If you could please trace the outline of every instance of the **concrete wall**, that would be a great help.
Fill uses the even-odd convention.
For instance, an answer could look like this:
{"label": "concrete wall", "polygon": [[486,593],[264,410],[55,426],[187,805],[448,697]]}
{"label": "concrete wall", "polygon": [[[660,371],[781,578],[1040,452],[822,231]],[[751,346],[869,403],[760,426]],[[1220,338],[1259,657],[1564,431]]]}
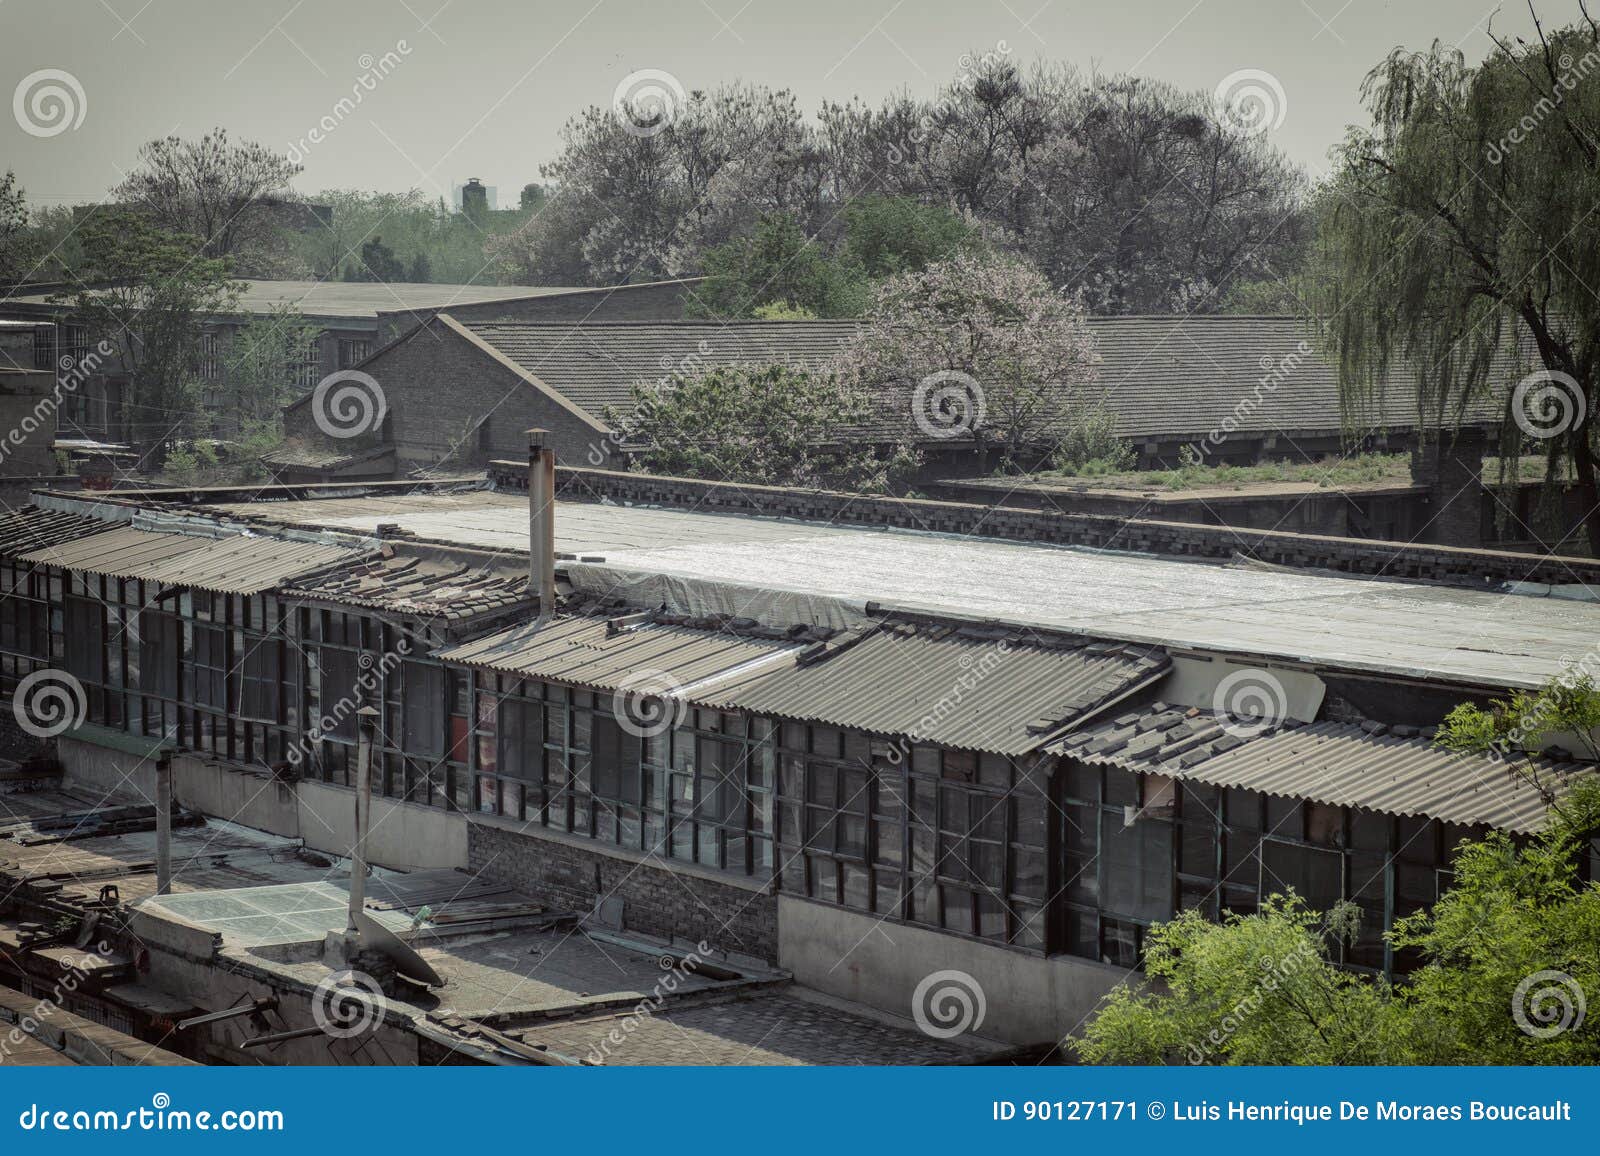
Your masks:
{"label": "concrete wall", "polygon": [[[1478,587],[1509,581],[1600,584],[1600,560],[1569,556],[1532,557],[1520,553],[1261,530],[1248,530],[1125,517],[997,507],[992,505],[800,490],[558,466],[557,493],[571,500],[599,500],[690,509],[706,513],[731,512],[858,525],[870,525],[1228,561],[1239,555],[1274,564]],[[510,491],[526,488],[526,467],[518,460],[491,467],[495,486]]]}
{"label": "concrete wall", "polygon": [[985,1016],[973,1034],[1015,1045],[1051,1043],[1076,1030],[1105,994],[1132,974],[1126,969],[1070,957],[1047,958],[930,930],[896,923],[783,894],[778,899],[779,965],[792,973],[797,982],[836,997],[866,1004],[899,1016],[912,1017],[917,985],[934,972],[949,970],[968,974],[984,994]]}
{"label": "concrete wall", "polygon": [[[263,772],[208,761],[193,755],[181,755],[173,759],[174,791],[180,806],[286,838],[300,838],[312,850],[340,857],[349,857],[353,847],[354,793],[350,789],[312,781],[283,782]],[[401,870],[466,867],[468,860],[467,825],[463,814],[379,797],[373,799],[368,855],[373,863]],[[154,762],[139,756],[62,736],[57,743],[67,783],[101,794],[149,805],[154,799]]]}

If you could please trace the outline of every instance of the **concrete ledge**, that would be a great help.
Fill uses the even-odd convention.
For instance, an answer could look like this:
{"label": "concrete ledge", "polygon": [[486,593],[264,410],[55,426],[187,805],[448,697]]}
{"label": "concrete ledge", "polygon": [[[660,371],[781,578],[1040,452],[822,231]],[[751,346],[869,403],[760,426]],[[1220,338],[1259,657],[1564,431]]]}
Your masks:
{"label": "concrete ledge", "polygon": [[[973,503],[732,484],[608,470],[557,467],[557,493],[564,498],[689,509],[703,513],[730,513],[986,537],[1227,562],[1239,556],[1277,565],[1480,588],[1511,581],[1600,584],[1600,560],[1275,531]],[[488,475],[499,491],[526,492],[526,463],[495,460]]]}

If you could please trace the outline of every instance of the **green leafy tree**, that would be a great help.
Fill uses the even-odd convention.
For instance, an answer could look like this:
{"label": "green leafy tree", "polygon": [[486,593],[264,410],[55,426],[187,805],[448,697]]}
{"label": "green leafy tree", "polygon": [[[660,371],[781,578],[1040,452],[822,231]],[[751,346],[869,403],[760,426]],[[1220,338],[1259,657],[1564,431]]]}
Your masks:
{"label": "green leafy tree", "polygon": [[805,235],[796,219],[787,213],[771,213],[760,219],[751,235],[714,248],[705,253],[704,266],[707,280],[689,301],[690,315],[734,318],[753,317],[761,307],[782,303],[820,317],[851,316],[859,312],[864,300],[859,280],[826,253],[819,243]]}
{"label": "green leafy tree", "polygon": [[111,209],[91,218],[82,230],[84,287],[54,299],[69,305],[76,319],[87,326],[94,339],[109,341],[118,349],[131,380],[124,401],[127,436],[145,448],[158,467],[172,443],[196,432],[198,374],[203,329],[207,319],[236,312],[238,285],[230,280],[227,260],[202,256],[200,239],[186,234],[173,234],[151,223],[145,213]]}
{"label": "green leafy tree", "polygon": [[976,225],[938,205],[925,204],[908,197],[867,196],[853,201],[845,208],[845,237],[842,261],[857,268],[867,278],[874,281],[902,273],[917,272],[954,254],[959,249],[979,241]]}
{"label": "green leafy tree", "polygon": [[625,433],[627,442],[641,447],[638,463],[649,472],[747,483],[878,492],[891,487],[917,465],[917,458],[905,445],[877,449],[856,443],[849,434],[872,415],[870,398],[833,375],[787,365],[715,367],[676,375],[665,383],[635,385],[630,412],[607,411],[606,417]]}
{"label": "green leafy tree", "polygon": [[281,408],[299,396],[298,377],[308,346],[320,333],[320,326],[307,322],[293,306],[281,306],[254,317],[234,332],[224,362],[232,410],[244,423],[259,424],[277,422]]}
{"label": "green leafy tree", "polygon": [[1407,361],[1422,400],[1423,417],[1440,425],[1458,419],[1470,404],[1508,387],[1497,355],[1520,340],[1531,342],[1546,386],[1509,399],[1503,454],[1514,460],[1526,446],[1521,426],[1536,425],[1552,486],[1566,468],[1579,487],[1591,551],[1600,554],[1600,496],[1594,431],[1600,403],[1600,316],[1591,287],[1600,282],[1600,219],[1589,210],[1600,195],[1600,28],[1590,18],[1547,34],[1536,19],[1533,43],[1500,41],[1481,65],[1468,67],[1460,51],[1437,43],[1425,53],[1396,50],[1370,73],[1362,89],[1373,124],[1351,132],[1338,154],[1338,169],[1322,200],[1310,305],[1323,318],[1348,406],[1359,406],[1388,385],[1388,369]]}
{"label": "green leafy tree", "polygon": [[[1541,781],[1557,801],[1542,832],[1521,840],[1498,830],[1456,848],[1451,885],[1432,908],[1399,920],[1387,936],[1392,948],[1422,961],[1398,986],[1337,968],[1329,960],[1333,943],[1355,931],[1351,904],[1319,915],[1294,896],[1269,898],[1258,913],[1211,923],[1192,911],[1150,930],[1144,968],[1152,984],[1122,984],[1069,1047],[1093,1063],[1341,1064],[1600,1064],[1600,1025],[1579,1013],[1584,1001],[1600,989],[1600,879],[1600,778],[1589,772],[1554,783],[1544,770]],[[1582,731],[1592,751],[1594,725],[1600,722],[1600,694],[1587,678],[1574,676],[1486,708],[1463,705],[1449,714],[1436,741],[1452,750],[1509,757],[1508,774],[1528,773],[1516,765],[1550,737]]]}
{"label": "green leafy tree", "polygon": [[0,285],[18,281],[28,276],[35,262],[34,252],[37,239],[29,228],[29,212],[23,191],[16,183],[14,173],[8,170],[0,179]]}
{"label": "green leafy tree", "polygon": [[403,282],[406,278],[405,266],[388,245],[384,244],[381,236],[373,236],[362,244],[359,262],[348,268],[345,280],[350,281],[381,282]]}

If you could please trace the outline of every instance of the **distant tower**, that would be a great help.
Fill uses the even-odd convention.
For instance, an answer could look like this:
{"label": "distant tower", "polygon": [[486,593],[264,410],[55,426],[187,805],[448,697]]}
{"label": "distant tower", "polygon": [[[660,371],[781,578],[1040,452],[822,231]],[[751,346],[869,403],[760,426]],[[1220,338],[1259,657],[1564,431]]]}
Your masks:
{"label": "distant tower", "polygon": [[488,210],[488,189],[475,177],[471,177],[461,189],[461,204],[463,213],[473,220],[481,220]]}

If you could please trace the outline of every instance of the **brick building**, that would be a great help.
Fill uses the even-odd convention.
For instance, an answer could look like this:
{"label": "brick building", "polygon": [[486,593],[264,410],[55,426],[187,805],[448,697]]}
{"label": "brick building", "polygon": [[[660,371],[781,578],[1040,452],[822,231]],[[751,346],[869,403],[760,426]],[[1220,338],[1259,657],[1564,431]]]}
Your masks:
{"label": "brick building", "polygon": [[[414,484],[45,497],[0,525],[0,691],[40,669],[65,670],[84,689],[81,725],[55,738],[70,783],[151,794],[150,767],[136,744],[175,741],[176,796],[188,807],[343,856],[358,737],[352,705],[376,707],[374,861],[411,872],[454,868],[654,942],[705,942],[742,966],[780,968],[798,988],[904,1018],[927,975],[958,969],[988,993],[983,1037],[1012,1046],[1050,1046],[1137,965],[1145,928],[1184,909],[1245,912],[1289,886],[1320,906],[1348,897],[1366,913],[1343,964],[1392,975],[1408,968],[1381,940],[1393,920],[1434,902],[1457,840],[1492,827],[1526,835],[1544,823],[1545,798],[1497,762],[1437,750],[1427,736],[1452,705],[1540,685],[1600,636],[1600,607],[1585,599],[1538,597],[1559,585],[1600,585],[1597,563],[970,506],[732,487],[586,470],[562,471],[554,521],[562,604],[542,617],[531,591],[526,473],[497,466],[495,484]],[[1552,749],[1543,771],[1557,785],[1594,769]],[[1242,684],[1268,697],[1267,710],[1241,714],[1229,697]]]}
{"label": "brick building", "polygon": [[[290,309],[316,330],[291,387],[308,392],[328,374],[357,365],[394,336],[446,308],[466,319],[584,320],[591,317],[623,319],[668,319],[682,316],[682,301],[692,282],[678,281],[604,288],[242,280],[238,315],[211,319],[205,330],[199,375],[205,384],[204,403],[224,435],[230,428],[229,380],[231,344],[239,329],[251,319],[272,318]],[[138,416],[126,406],[127,369],[116,356],[99,365],[63,404],[61,419],[64,436],[109,443],[139,443],[147,435]],[[16,292],[0,300],[0,319],[53,326],[40,332],[31,368],[58,368],[65,357],[81,363],[97,339],[73,319],[70,304],[53,301],[51,291]]]}

